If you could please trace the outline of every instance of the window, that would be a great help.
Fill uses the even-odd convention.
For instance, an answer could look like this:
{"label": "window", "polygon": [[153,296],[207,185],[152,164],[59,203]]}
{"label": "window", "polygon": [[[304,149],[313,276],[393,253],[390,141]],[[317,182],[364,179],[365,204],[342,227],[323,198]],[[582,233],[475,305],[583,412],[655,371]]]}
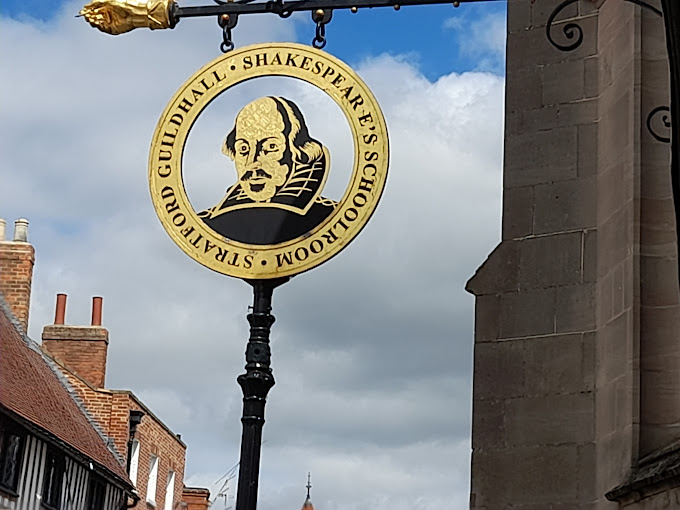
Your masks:
{"label": "window", "polygon": [[60,508],[64,469],[64,459],[57,450],[48,449],[46,456],[44,477],[42,495],[42,504],[47,507],[54,510],[59,510]]}
{"label": "window", "polygon": [[16,494],[20,472],[23,447],[23,436],[16,431],[5,429],[0,429],[0,488],[4,489],[14,494]]}
{"label": "window", "polygon": [[174,471],[169,471],[168,474],[166,489],[165,498],[165,503],[164,510],[172,510],[173,508],[174,500],[173,502],[174,496],[175,474]]}
{"label": "window", "polygon": [[149,476],[147,486],[147,490],[146,501],[154,506],[156,505],[155,497],[156,495],[157,482],[158,468],[159,460],[157,456],[151,454],[150,461],[149,472]]}
{"label": "window", "polygon": [[87,510],[104,510],[106,486],[103,480],[96,476],[92,476],[89,483],[87,501]]}
{"label": "window", "polygon": [[140,444],[138,440],[133,440],[132,445],[130,450],[130,454],[129,475],[130,479],[135,486],[137,485],[137,481],[139,458]]}

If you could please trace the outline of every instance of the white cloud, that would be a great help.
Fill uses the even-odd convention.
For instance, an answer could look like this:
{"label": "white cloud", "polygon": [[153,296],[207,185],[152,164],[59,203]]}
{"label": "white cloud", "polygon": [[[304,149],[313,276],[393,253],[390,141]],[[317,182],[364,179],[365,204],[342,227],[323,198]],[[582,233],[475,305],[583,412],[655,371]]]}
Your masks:
{"label": "white cloud", "polygon": [[[432,83],[422,76],[407,57],[376,56],[359,64],[358,70],[374,91],[384,111],[391,139],[391,168],[383,200],[366,230],[339,257],[277,289],[274,296],[273,367],[277,383],[269,395],[259,508],[271,510],[302,504],[307,470],[313,472],[315,506],[329,510],[467,508],[473,299],[462,291],[465,282],[497,241],[500,213],[503,81],[486,73],[449,74]],[[52,23],[34,26],[4,18],[0,21],[0,95],[0,215],[10,220],[28,216],[37,256],[30,333],[38,339],[42,325],[51,322],[56,292],[69,292],[68,324],[87,324],[90,295],[104,295],[104,323],[110,330],[108,386],[135,391],[188,445],[187,481],[191,485],[211,485],[239,460],[241,395],[235,379],[243,370],[250,288],[242,282],[211,273],[184,256],[162,230],[148,198],[146,168],[148,145],[159,114],[180,84],[201,65],[218,55],[219,31],[210,20],[184,20],[174,31],[133,33],[114,38],[96,32],[72,16],[79,6],[72,2]],[[218,179],[229,185],[229,167],[217,147],[231,121],[207,115],[191,140],[195,168],[207,168],[189,191],[191,199],[210,201],[211,188]],[[334,169],[346,168],[348,140],[339,115],[325,97],[305,86],[285,84],[286,92],[298,100],[312,130],[332,148]],[[241,20],[235,34],[239,45],[262,39],[295,40],[295,22],[261,16]],[[235,110],[253,93],[245,88],[229,97]]]}
{"label": "white cloud", "polygon": [[506,44],[506,12],[494,12],[477,17],[468,16],[464,14],[445,19],[443,23],[444,29],[452,30],[458,34],[457,48],[461,55],[477,59],[476,69],[484,71],[491,71],[499,74],[503,74]]}

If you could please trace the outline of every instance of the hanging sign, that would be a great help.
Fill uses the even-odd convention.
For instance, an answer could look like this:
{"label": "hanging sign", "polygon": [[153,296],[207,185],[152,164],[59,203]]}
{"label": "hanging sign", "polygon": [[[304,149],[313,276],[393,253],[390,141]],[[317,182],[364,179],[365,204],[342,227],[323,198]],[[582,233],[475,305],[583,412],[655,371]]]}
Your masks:
{"label": "hanging sign", "polygon": [[[338,253],[352,241],[366,224],[377,206],[386,181],[388,165],[388,139],[385,121],[374,95],[351,68],[333,56],[308,46],[289,43],[271,43],[251,46],[227,53],[196,72],[178,91],[163,112],[153,137],[149,161],[149,184],[155,209],[166,231],[185,253],[204,266],[229,276],[248,279],[267,279],[294,275],[320,265]],[[226,193],[212,206],[203,210],[193,210],[184,185],[183,154],[187,138],[199,115],[217,97],[242,82],[267,76],[280,76],[296,78],[321,89],[340,107],[349,125],[354,145],[353,168],[343,196],[337,202],[324,196],[324,186],[331,171],[331,153],[307,125],[302,110],[290,99],[276,96],[262,97],[243,105],[235,118],[227,121],[221,151],[224,155],[225,181],[213,184],[217,190],[226,188]]]}

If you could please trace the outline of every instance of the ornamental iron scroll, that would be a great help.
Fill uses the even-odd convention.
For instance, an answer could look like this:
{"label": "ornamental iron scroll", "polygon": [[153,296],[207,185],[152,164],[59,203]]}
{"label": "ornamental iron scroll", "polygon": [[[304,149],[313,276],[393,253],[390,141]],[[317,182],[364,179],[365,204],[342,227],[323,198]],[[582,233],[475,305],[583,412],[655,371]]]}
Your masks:
{"label": "ornamental iron scroll", "polygon": [[[564,9],[573,4],[579,2],[579,0],[565,0],[554,9],[547,20],[546,29],[546,35],[549,41],[553,46],[561,51],[566,52],[574,50],[582,44],[584,36],[582,27],[575,21],[571,21],[563,23],[562,32],[566,38],[572,42],[564,44],[559,43],[553,38],[552,31],[555,24],[555,19]],[[650,10],[659,16],[663,17],[663,13],[657,8],[643,0],[623,0]]]}
{"label": "ornamental iron scroll", "polygon": [[[670,112],[670,108],[667,106],[658,106],[649,112],[646,122],[647,128],[651,135],[658,141],[664,143],[671,143],[670,132],[671,127]],[[655,132],[654,125],[659,125],[659,123],[654,121],[655,118],[660,119],[665,129],[669,131],[669,136],[664,136],[656,131]]]}
{"label": "ornamental iron scroll", "polygon": [[562,31],[565,37],[570,40],[575,39],[572,43],[566,44],[561,44],[554,40],[552,36],[552,30],[555,19],[566,7],[579,1],[580,0],[566,0],[558,5],[549,16],[546,26],[546,35],[550,43],[556,48],[565,52],[571,51],[579,47],[583,41],[583,30],[580,25],[574,22],[566,22],[562,28]]}

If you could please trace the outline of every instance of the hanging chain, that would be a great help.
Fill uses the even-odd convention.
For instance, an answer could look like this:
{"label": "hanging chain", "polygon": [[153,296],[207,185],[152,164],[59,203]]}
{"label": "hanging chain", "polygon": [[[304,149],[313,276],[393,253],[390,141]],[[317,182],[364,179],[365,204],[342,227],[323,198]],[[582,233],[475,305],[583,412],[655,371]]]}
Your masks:
{"label": "hanging chain", "polygon": [[312,42],[312,46],[318,49],[324,48],[327,42],[325,35],[325,24],[319,22],[316,26],[316,34]]}
{"label": "hanging chain", "polygon": [[316,31],[314,39],[312,41],[312,46],[315,48],[320,49],[324,48],[327,42],[325,31],[326,24],[332,19],[332,10],[316,9],[318,10],[312,12],[312,18],[316,25]]}
{"label": "hanging chain", "polygon": [[233,41],[231,39],[232,35],[231,32],[231,28],[225,25],[223,28],[223,41],[220,45],[220,49],[223,53],[227,53],[229,51],[233,50],[235,46]]}
{"label": "hanging chain", "polygon": [[235,45],[232,39],[232,29],[236,26],[238,19],[238,14],[224,14],[218,17],[218,23],[222,28],[222,33],[223,41],[220,45],[220,49],[224,54],[234,49]]}

